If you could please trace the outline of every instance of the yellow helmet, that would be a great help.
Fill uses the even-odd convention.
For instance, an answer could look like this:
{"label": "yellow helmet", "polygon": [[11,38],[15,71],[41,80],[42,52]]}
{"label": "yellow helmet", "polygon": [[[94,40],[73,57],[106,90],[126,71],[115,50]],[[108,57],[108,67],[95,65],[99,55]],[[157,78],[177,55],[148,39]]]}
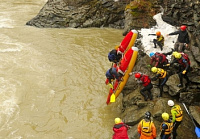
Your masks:
{"label": "yellow helmet", "polygon": [[162,116],[163,120],[167,121],[169,118],[169,114],[165,112],[162,114]]}
{"label": "yellow helmet", "polygon": [[158,71],[158,68],[154,67],[152,67],[151,70],[154,74],[155,73]]}
{"label": "yellow helmet", "polygon": [[122,122],[120,118],[115,118],[115,124],[118,124]]}
{"label": "yellow helmet", "polygon": [[179,53],[176,51],[175,50],[172,54],[174,57],[175,55],[175,54]]}
{"label": "yellow helmet", "polygon": [[180,59],[181,58],[181,54],[179,53],[177,53],[173,56],[177,59]]}

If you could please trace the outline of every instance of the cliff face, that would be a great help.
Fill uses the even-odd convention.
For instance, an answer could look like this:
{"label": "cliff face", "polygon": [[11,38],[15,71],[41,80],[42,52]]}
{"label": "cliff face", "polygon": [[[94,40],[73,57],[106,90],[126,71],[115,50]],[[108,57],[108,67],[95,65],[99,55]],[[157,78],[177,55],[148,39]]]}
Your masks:
{"label": "cliff face", "polygon": [[[152,17],[154,15],[162,10],[163,10],[163,20],[168,23],[175,26],[179,26],[183,24],[188,26],[188,30],[191,42],[190,43],[190,50],[186,51],[191,61],[191,66],[193,69],[188,75],[191,82],[189,87],[178,88],[175,84],[178,84],[179,80],[177,74],[170,76],[164,88],[164,93],[162,98],[158,98],[159,90],[156,86],[152,89],[153,95],[154,96],[153,101],[143,101],[143,98],[139,92],[142,87],[135,82],[133,77],[130,77],[128,82],[122,93],[124,97],[122,102],[123,108],[121,116],[125,122],[133,127],[129,130],[129,137],[133,139],[138,138],[137,125],[146,111],[151,111],[156,127],[160,127],[162,120],[160,115],[164,112],[170,112],[170,107],[166,105],[168,100],[171,99],[182,106],[180,102],[184,102],[190,106],[190,109],[197,122],[200,123],[200,117],[199,113],[200,105],[200,35],[200,5],[199,0],[135,0],[130,2],[119,0],[117,3],[112,0],[78,0],[74,1],[68,0],[49,0],[36,17],[26,23],[29,25],[42,28],[46,27],[55,28],[62,28],[71,27],[75,28],[98,27],[103,27],[124,28],[124,35],[132,29],[140,29],[146,27],[150,27],[156,24]],[[196,139],[192,122],[183,107],[184,112],[184,117],[183,122],[178,130],[178,139]],[[144,52],[140,51],[134,70],[142,72],[147,74],[153,76],[149,69],[145,66],[150,63],[150,58]],[[137,46],[142,50],[141,43],[137,42]],[[176,71],[176,67],[172,67],[171,71]],[[159,128],[156,133],[160,133]]]}
{"label": "cliff face", "polygon": [[44,28],[64,28],[68,27],[77,28],[98,27],[106,27],[123,28],[124,26],[124,13],[125,5],[123,4],[117,3],[111,0],[78,0],[74,1],[68,0],[49,0],[41,10],[37,16],[31,20],[26,23],[26,25],[37,26],[35,27]]}

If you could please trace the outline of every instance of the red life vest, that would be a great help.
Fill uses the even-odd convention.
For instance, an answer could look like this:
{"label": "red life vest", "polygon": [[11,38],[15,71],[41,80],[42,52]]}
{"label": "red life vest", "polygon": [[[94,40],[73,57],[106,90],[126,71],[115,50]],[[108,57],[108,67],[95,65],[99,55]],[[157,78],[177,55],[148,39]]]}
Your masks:
{"label": "red life vest", "polygon": [[113,139],[129,139],[127,132],[128,128],[128,126],[123,123],[118,123],[120,124],[115,124],[113,128],[114,134],[112,138]]}
{"label": "red life vest", "polygon": [[[167,63],[166,59],[167,60],[165,55],[157,52],[155,54],[156,61],[158,61],[161,63],[164,63],[166,61]],[[160,61],[159,60],[159,57],[162,57],[162,61]]]}
{"label": "red life vest", "polygon": [[181,53],[182,57],[178,60],[178,63],[184,67],[186,67],[186,63],[185,65],[186,61],[190,66],[190,61],[188,55],[184,53]]}
{"label": "red life vest", "polygon": [[143,76],[139,79],[143,82],[143,86],[147,87],[146,86],[148,85],[150,85],[148,84],[152,82],[151,81],[149,77],[150,76],[145,75],[141,75]]}

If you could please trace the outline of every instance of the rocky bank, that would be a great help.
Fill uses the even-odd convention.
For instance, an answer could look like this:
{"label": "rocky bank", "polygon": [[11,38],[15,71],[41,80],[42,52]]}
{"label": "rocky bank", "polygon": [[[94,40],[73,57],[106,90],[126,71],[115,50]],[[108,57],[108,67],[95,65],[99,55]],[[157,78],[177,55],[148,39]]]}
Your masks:
{"label": "rocky bank", "polygon": [[[36,17],[26,23],[28,25],[43,28],[64,28],[68,27],[77,28],[100,27],[109,27],[121,29],[124,29],[123,36],[132,29],[150,28],[156,24],[152,17],[157,13],[161,12],[162,8],[163,15],[162,17],[164,21],[174,26],[179,26],[183,24],[188,26],[188,31],[191,41],[189,50],[185,50],[191,61],[191,66],[193,70],[188,74],[191,84],[187,87],[179,88],[175,85],[180,83],[176,72],[171,76],[164,87],[164,93],[162,98],[158,98],[159,90],[156,86],[152,89],[154,99],[151,101],[143,101],[143,97],[138,93],[142,86],[138,85],[135,81],[133,77],[130,77],[126,86],[123,91],[123,98],[122,102],[123,108],[120,116],[126,123],[130,125],[129,136],[132,139],[138,138],[137,130],[137,125],[146,111],[150,111],[153,116],[153,120],[157,127],[159,127],[162,120],[161,115],[164,111],[170,113],[170,107],[166,105],[168,100],[171,99],[176,103],[181,105],[184,111],[184,118],[182,123],[178,130],[178,139],[195,139],[196,137],[194,130],[194,127],[189,117],[183,107],[181,103],[182,102],[186,103],[190,111],[199,125],[200,123],[200,4],[199,0],[136,0],[132,1],[124,0],[120,0],[116,2],[112,0],[77,0],[73,1],[67,0],[48,0],[48,1],[41,10]],[[152,77],[154,76],[146,65],[150,63],[150,58],[142,50],[141,42],[137,41],[137,46],[140,50],[136,64],[133,71],[139,71],[147,74]],[[171,71],[176,71],[176,66],[170,68]],[[160,132],[159,128],[157,128],[158,135]],[[157,84],[156,80],[153,84]]]}

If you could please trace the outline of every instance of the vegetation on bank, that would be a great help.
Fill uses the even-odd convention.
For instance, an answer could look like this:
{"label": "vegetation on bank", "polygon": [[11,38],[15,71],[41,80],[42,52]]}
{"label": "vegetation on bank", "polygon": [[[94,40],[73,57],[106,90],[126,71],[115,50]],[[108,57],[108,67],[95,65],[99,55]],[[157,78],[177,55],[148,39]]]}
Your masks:
{"label": "vegetation on bank", "polygon": [[150,16],[151,16],[155,15],[155,11],[153,7],[152,9],[153,3],[151,1],[143,0],[133,0],[135,1],[130,1],[130,3],[126,6],[125,10],[127,11],[129,9],[131,10],[131,14],[134,16],[136,16],[136,17],[144,14],[144,13]]}

